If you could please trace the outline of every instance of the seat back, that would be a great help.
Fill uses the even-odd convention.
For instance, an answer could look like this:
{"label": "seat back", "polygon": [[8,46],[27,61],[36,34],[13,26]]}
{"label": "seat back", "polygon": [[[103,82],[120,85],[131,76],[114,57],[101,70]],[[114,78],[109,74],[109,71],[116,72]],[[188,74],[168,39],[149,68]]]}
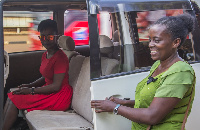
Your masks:
{"label": "seat back", "polygon": [[69,83],[73,88],[73,90],[76,85],[78,78],[78,77],[80,73],[83,62],[85,58],[86,57],[81,55],[77,55],[73,57],[72,57],[70,62],[69,65]]}
{"label": "seat back", "polygon": [[117,30],[113,33],[113,37],[112,41],[114,45],[114,46],[118,46],[119,44],[119,33],[118,35],[119,31]]}
{"label": "seat back", "polygon": [[88,57],[86,57],[83,62],[80,73],[79,74],[77,82],[73,88],[72,108],[79,114],[91,123],[92,123],[92,111],[90,103],[91,97],[90,88],[91,84],[90,77],[90,58]]}
{"label": "seat back", "polygon": [[4,64],[4,86],[5,88],[6,80],[8,78],[9,70],[9,58],[8,54],[4,49],[4,61],[5,59]]}
{"label": "seat back", "polygon": [[79,53],[75,51],[75,43],[73,39],[69,36],[68,36],[62,35],[64,36],[60,36],[58,40],[58,43],[60,47],[61,47],[63,51],[67,56],[69,60],[70,63],[71,58],[74,56],[78,55]]}
{"label": "seat back", "polygon": [[100,35],[99,37],[100,41],[100,47],[101,59],[101,63],[102,75],[107,75],[115,73],[117,73],[119,68],[119,61],[115,59],[111,58],[113,51],[114,51],[113,44],[109,37],[108,37],[104,35]]}

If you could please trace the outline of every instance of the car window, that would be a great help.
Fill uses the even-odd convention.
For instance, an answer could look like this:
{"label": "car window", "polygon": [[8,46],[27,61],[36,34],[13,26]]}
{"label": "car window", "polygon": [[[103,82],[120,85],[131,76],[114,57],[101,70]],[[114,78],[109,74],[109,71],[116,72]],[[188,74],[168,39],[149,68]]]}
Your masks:
{"label": "car window", "polygon": [[88,20],[87,11],[85,10],[67,10],[66,12],[65,10],[64,18],[65,22],[64,23],[64,35],[72,37],[74,41],[76,46],[84,45],[88,45],[89,43],[89,35],[88,24]]}
{"label": "car window", "polygon": [[[107,33],[106,35],[105,33],[104,39],[100,34],[100,44],[101,62],[101,66],[102,76],[113,74],[139,70],[143,71],[144,70],[149,70],[150,66],[155,62],[151,59],[149,47],[149,42],[148,29],[151,25],[152,24],[160,18],[166,16],[175,16],[183,13],[183,10],[159,10],[155,11],[133,12],[128,13],[124,13],[125,15],[125,21],[127,22],[126,27],[124,26],[123,28],[128,28],[128,33],[124,30],[120,30],[121,27],[120,22],[124,22],[122,21],[116,20],[119,18],[115,17],[116,21],[112,21],[112,24],[106,24],[110,27],[106,27]],[[184,44],[178,50],[179,55],[186,61],[194,61],[193,47],[192,44],[191,40],[191,36],[188,36]],[[131,16],[135,16],[131,13],[136,13],[137,15],[136,20],[135,17],[129,17]],[[127,41],[128,37],[127,35],[129,33],[131,41]],[[104,19],[104,26],[106,22],[105,16]],[[113,27],[115,22],[117,27]],[[103,39],[104,43],[101,42],[101,39]],[[110,43],[110,45],[109,46],[110,41],[112,44],[112,48]],[[102,50],[102,46],[104,46],[104,50]],[[117,16],[118,12],[114,15]],[[133,18],[134,20],[135,18],[135,24],[134,22]],[[100,31],[102,31],[101,29],[100,27]],[[109,18],[111,18],[110,15]],[[132,26],[135,25],[137,26]],[[113,35],[108,35],[111,34]]]}
{"label": "car window", "polygon": [[44,47],[42,47],[41,43],[38,38],[39,32],[37,31],[37,27],[40,21],[44,20],[45,19],[52,19],[52,12],[39,12],[41,13],[26,11],[4,11],[4,16],[3,20],[4,24],[4,48],[8,53],[17,52],[29,51],[40,50],[44,50]]}
{"label": "car window", "polygon": [[[148,46],[149,42],[148,33],[148,28],[149,26],[160,18],[166,16],[175,16],[183,13],[183,10],[158,10],[156,11],[152,11],[138,12],[137,14],[137,18],[136,20],[138,29],[139,39],[139,44],[134,44],[135,49],[135,53],[136,63],[135,63],[138,68],[143,67],[150,66],[155,62],[151,60],[150,56],[150,52]],[[178,50],[179,56],[183,58],[184,60],[189,61],[193,61],[194,59],[193,48],[191,40],[191,36],[188,36],[185,42]],[[142,59],[144,60],[141,60]]]}
{"label": "car window", "polygon": [[[64,35],[72,37],[74,41],[76,46],[87,45],[89,45],[89,32],[88,21],[88,17],[87,10],[67,10],[66,12],[65,10],[64,18],[65,22],[64,23]],[[99,34],[107,34],[109,29],[104,29],[104,21],[102,20],[104,16],[106,20],[106,15],[105,13],[101,13],[97,15],[98,19]]]}

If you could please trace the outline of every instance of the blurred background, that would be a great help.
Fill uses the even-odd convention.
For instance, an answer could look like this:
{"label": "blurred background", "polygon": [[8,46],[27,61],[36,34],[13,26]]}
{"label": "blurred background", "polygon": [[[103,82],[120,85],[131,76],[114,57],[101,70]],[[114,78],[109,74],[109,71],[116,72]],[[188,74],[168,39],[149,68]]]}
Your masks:
{"label": "blurred background", "polygon": [[[17,52],[28,51],[41,50],[46,49],[42,46],[38,37],[39,33],[37,30],[38,25],[42,20],[47,19],[53,19],[53,12],[42,12],[16,11],[5,11],[3,15],[4,15],[3,23],[4,29],[4,48],[8,53]],[[70,36],[74,39],[76,46],[84,45],[88,45],[89,43],[87,12],[82,10],[69,10],[65,12],[64,35]],[[141,12],[137,13],[138,18],[136,19],[138,28],[139,38],[140,42],[148,41],[148,33],[147,29],[149,25],[158,19],[164,16],[171,16],[181,14],[184,12],[181,10],[168,10],[166,11],[156,11]],[[108,35],[112,40],[112,32],[110,20],[110,15],[106,13],[102,12],[101,14],[97,16],[99,29],[99,34]],[[200,0],[195,0],[196,3],[200,5]]]}

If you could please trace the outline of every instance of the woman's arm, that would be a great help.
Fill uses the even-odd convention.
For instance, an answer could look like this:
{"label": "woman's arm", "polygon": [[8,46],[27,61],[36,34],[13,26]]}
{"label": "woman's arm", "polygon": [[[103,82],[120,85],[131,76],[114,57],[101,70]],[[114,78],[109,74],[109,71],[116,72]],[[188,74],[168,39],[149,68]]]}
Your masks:
{"label": "woman's arm", "polygon": [[[40,87],[38,87],[34,88],[34,93],[37,94],[48,94],[59,91],[62,84],[63,78],[64,80],[65,73],[62,73],[58,74],[54,74],[53,81],[53,83],[46,86]],[[32,92],[32,88],[25,88],[24,87],[20,88],[20,89],[13,92],[13,94],[30,94]],[[36,85],[42,82],[43,80],[43,78],[38,79],[35,83],[34,83],[30,86],[34,85]],[[34,87],[36,86],[32,86]]]}
{"label": "woman's arm", "polygon": [[135,100],[131,100],[121,99],[114,97],[110,97],[109,100],[115,102],[116,104],[120,104],[124,106],[133,107],[134,107],[135,103]]}
{"label": "woman's arm", "polygon": [[40,87],[44,85],[45,83],[45,79],[46,78],[42,77],[33,82],[28,84],[23,84],[17,87],[19,88],[26,87],[30,88],[31,87]]}
{"label": "woman's arm", "polygon": [[177,98],[171,98],[173,97],[165,98],[159,98],[155,97],[152,102],[150,106],[147,108],[133,108],[123,107],[123,106],[118,109],[118,113],[123,116],[135,122],[151,125],[154,125],[158,123],[174,108],[178,103],[181,99]]}
{"label": "woman's arm", "polygon": [[37,94],[48,94],[59,91],[63,81],[65,74],[66,73],[61,73],[57,74],[54,74],[53,81],[53,83],[46,86],[40,87],[34,89],[36,95]]}
{"label": "woman's arm", "polygon": [[[177,98],[171,98],[173,97],[165,98],[159,98],[155,97],[152,102],[150,106],[147,108],[132,108],[125,106],[120,106],[118,109],[118,114],[127,118],[134,122],[142,123],[143,124],[154,125],[158,123],[174,108],[178,103],[181,99]],[[117,104],[111,101],[107,100],[94,100],[92,101],[91,102],[91,107],[94,108],[97,113],[106,112],[112,112],[116,106]]]}
{"label": "woman's arm", "polygon": [[[69,64],[67,56],[63,53],[57,53],[57,55],[55,61],[53,61],[52,66],[52,68],[53,69],[48,71],[53,71],[54,74],[52,78],[54,78],[53,79],[52,83],[46,86],[42,86],[45,84],[45,78],[43,77],[28,85],[29,88],[26,88],[21,87],[19,90],[15,91],[14,90],[14,94],[30,94],[33,90],[34,92],[34,94],[48,94],[56,92],[60,90],[62,83],[66,73],[68,73],[69,68]],[[34,88],[30,88],[31,87],[36,87]],[[42,61],[41,65],[43,63]],[[46,71],[45,73],[47,73]]]}
{"label": "woman's arm", "polygon": [[40,87],[44,85],[45,83],[45,79],[46,78],[42,77],[40,78],[35,81],[31,83],[30,84],[31,87]]}

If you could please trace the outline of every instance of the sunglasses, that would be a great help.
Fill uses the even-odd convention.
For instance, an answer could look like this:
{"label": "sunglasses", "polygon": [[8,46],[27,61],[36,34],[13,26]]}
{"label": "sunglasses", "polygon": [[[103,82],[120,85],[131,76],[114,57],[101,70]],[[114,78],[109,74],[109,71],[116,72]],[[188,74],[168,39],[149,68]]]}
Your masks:
{"label": "sunglasses", "polygon": [[48,40],[49,41],[53,41],[55,37],[59,37],[61,35],[41,35],[39,36],[38,36],[41,41]]}

